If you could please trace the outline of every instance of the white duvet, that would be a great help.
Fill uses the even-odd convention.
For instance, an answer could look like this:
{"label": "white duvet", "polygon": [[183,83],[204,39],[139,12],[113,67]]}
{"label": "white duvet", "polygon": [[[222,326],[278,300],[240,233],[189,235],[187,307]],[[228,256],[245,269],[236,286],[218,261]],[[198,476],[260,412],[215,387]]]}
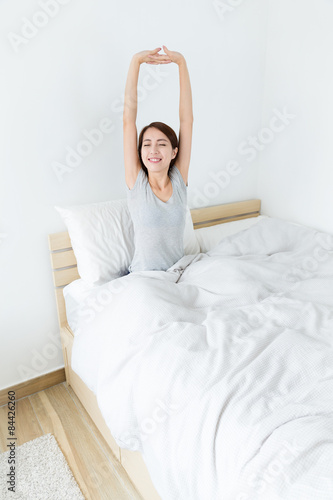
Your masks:
{"label": "white duvet", "polygon": [[167,271],[136,272],[94,289],[81,306],[72,356],[72,367],[95,393],[104,418],[119,446],[141,452],[157,491],[163,500],[333,500],[333,236],[275,218],[268,218],[245,230],[225,238],[211,251],[194,256],[185,256]]}

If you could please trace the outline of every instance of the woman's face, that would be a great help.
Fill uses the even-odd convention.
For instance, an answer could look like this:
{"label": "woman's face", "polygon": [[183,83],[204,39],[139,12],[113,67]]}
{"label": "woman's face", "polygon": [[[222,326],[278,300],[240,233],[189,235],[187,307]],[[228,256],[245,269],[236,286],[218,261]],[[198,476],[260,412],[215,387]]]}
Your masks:
{"label": "woman's face", "polygon": [[156,128],[151,127],[145,131],[142,142],[141,153],[142,160],[148,171],[155,172],[159,172],[164,170],[168,171],[171,160],[177,155],[178,148],[173,149],[170,141],[166,135]]}

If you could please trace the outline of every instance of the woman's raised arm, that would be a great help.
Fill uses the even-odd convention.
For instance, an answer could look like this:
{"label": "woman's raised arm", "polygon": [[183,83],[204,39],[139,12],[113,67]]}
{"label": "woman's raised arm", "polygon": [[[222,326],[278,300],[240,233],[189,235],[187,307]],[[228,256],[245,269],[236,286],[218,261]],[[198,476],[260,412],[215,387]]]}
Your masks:
{"label": "woman's raised arm", "polygon": [[185,58],[179,62],[180,95],[179,110],[180,127],[179,134],[179,153],[176,162],[186,185],[188,184],[188,174],[190,162],[192,141],[193,121],[192,93],[191,88],[190,79]]}
{"label": "woman's raised arm", "polygon": [[137,106],[137,87],[140,65],[140,64],[136,56],[134,56],[131,61],[126,82],[125,93],[123,117],[123,140],[124,154],[125,176],[125,182],[129,189],[132,189],[135,183],[140,167],[140,163],[137,152],[137,130],[136,126]]}
{"label": "woman's raised arm", "polygon": [[[137,152],[137,130],[136,126],[137,108],[137,88],[140,66],[143,62],[152,63],[148,57],[155,54],[162,49],[158,48],[150,51],[146,50],[138,53],[133,56],[129,67],[125,88],[123,118],[123,139],[124,153],[125,175],[125,180],[128,187],[130,189],[134,186],[139,170],[141,167]],[[164,56],[160,62],[171,62],[168,57]]]}
{"label": "woman's raised arm", "polygon": [[[185,58],[180,52],[170,51],[163,44],[163,50],[170,61],[176,63],[179,68],[180,97],[179,104],[179,118],[180,122],[179,141],[179,149],[175,164],[181,173],[186,186],[188,182],[188,172],[190,163],[192,139],[193,122],[194,118],[193,117],[192,94],[189,74]],[[161,59],[166,57],[165,55],[156,54],[147,56],[149,60],[153,61],[153,63],[158,64]]]}

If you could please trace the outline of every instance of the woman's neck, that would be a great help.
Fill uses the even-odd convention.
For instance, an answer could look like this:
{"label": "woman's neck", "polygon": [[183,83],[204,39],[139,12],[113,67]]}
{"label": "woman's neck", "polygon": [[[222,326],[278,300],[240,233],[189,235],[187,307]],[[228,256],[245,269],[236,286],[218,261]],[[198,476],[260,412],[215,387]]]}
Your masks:
{"label": "woman's neck", "polygon": [[153,188],[160,191],[165,189],[169,186],[171,181],[169,176],[168,175],[161,172],[162,175],[157,175],[161,173],[149,173],[148,176],[148,181],[152,188]]}

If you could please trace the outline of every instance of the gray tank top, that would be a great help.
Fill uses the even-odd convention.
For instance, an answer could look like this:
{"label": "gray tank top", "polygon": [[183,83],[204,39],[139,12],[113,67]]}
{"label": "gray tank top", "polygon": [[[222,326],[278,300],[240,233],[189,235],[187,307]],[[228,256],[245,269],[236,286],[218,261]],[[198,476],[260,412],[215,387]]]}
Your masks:
{"label": "gray tank top", "polygon": [[151,270],[166,270],[178,261],[184,254],[184,234],[187,205],[187,187],[178,168],[174,165],[169,172],[173,190],[171,197],[165,202],[159,199],[152,190],[147,176],[141,167],[132,190],[127,187],[127,198],[129,211],[133,222],[135,251],[132,261],[128,269],[129,272]]}

